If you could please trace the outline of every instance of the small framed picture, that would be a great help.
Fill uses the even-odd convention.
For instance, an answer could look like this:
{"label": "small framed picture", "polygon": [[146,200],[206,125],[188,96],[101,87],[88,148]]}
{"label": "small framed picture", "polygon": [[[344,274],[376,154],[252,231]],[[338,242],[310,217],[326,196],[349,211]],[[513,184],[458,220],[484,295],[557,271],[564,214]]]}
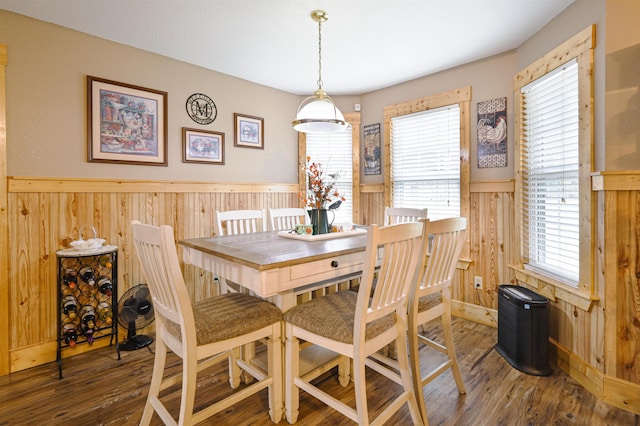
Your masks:
{"label": "small framed picture", "polygon": [[88,119],[88,162],[119,163],[126,164],[167,166],[167,92],[127,84],[94,77],[87,75]]}
{"label": "small framed picture", "polygon": [[224,165],[224,133],[187,128],[183,128],[183,162],[202,163]]}
{"label": "small framed picture", "polygon": [[234,146],[251,148],[264,149],[264,135],[263,118],[234,113],[235,131],[235,137]]}

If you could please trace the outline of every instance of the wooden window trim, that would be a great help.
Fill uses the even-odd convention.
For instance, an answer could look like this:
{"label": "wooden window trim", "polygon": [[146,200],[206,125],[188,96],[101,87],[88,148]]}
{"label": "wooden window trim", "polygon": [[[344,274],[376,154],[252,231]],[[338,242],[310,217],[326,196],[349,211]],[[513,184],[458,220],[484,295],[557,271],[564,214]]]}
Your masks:
{"label": "wooden window trim", "polygon": [[[460,108],[460,216],[469,218],[470,204],[470,163],[469,159],[470,145],[470,114],[471,86],[461,88],[406,102],[388,106],[384,108],[384,148],[383,152],[384,202],[386,206],[392,206],[391,181],[391,119],[398,116],[425,111],[450,105],[458,104]],[[461,255],[462,258],[470,258],[469,242],[467,241]]]}
{"label": "wooden window trim", "polygon": [[[592,219],[595,215],[595,200],[591,193],[591,180],[593,164],[594,131],[593,127],[594,115],[593,71],[594,65],[595,25],[591,25],[549,52],[518,73],[514,79],[515,167],[516,184],[515,193],[515,218],[519,230],[514,237],[517,249],[516,264],[510,266],[519,280],[540,289],[539,283],[544,283],[545,295],[572,302],[577,298],[581,301],[580,306],[587,311],[593,301],[598,299],[595,293],[594,267],[595,253],[593,238],[595,234],[595,225]],[[521,88],[575,58],[577,60],[579,78],[579,123],[580,167],[579,171],[580,211],[580,258],[587,261],[580,261],[579,280],[577,288],[525,270],[521,250],[521,214],[522,174],[521,153],[523,137],[522,128],[522,113],[523,103]]]}

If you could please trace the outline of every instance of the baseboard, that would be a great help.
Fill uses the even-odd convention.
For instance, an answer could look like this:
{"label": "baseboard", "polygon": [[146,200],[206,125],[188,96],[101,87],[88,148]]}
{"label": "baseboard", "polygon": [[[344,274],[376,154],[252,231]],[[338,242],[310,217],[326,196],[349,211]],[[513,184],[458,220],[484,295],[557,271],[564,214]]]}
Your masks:
{"label": "baseboard", "polygon": [[640,415],[640,385],[613,377],[600,372],[580,358],[563,347],[554,339],[550,339],[550,362],[556,365],[560,368],[598,398],[609,404],[617,407]]}
{"label": "baseboard", "polygon": [[488,308],[485,307],[456,300],[451,301],[452,316],[458,317],[495,328],[497,328],[497,310]]}

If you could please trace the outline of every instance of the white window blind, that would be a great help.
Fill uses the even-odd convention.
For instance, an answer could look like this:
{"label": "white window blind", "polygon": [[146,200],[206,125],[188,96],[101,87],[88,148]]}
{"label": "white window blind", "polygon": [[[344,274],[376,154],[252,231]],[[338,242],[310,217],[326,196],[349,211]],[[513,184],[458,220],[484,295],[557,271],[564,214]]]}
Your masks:
{"label": "white window blind", "polygon": [[[337,173],[341,174],[340,178],[336,184],[337,191],[346,198],[335,212],[335,222],[353,222],[352,211],[353,200],[352,187],[352,171],[353,167],[352,150],[352,131],[350,127],[347,131],[320,134],[322,133],[306,133],[306,155],[311,158],[311,162],[320,163],[323,169],[328,174]],[[329,216],[330,221],[332,216]]]}
{"label": "white window blind", "polygon": [[577,286],[579,278],[579,118],[578,67],[576,62],[572,61],[522,88],[523,103],[522,116],[523,139],[521,156],[522,180],[522,254],[527,268],[553,277],[570,285]]}
{"label": "white window blind", "polygon": [[430,220],[460,216],[460,109],[457,104],[421,112],[391,118],[391,139],[392,143],[391,166],[392,197],[394,207],[427,208]]}

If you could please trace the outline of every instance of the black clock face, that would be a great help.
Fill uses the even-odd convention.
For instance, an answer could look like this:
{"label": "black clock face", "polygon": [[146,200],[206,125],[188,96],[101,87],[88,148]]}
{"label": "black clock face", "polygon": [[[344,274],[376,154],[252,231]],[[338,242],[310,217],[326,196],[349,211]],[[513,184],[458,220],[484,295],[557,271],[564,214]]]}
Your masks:
{"label": "black clock face", "polygon": [[211,98],[204,94],[196,93],[189,97],[186,102],[186,110],[190,118],[197,123],[205,125],[213,122],[217,115],[217,109],[215,104]]}

